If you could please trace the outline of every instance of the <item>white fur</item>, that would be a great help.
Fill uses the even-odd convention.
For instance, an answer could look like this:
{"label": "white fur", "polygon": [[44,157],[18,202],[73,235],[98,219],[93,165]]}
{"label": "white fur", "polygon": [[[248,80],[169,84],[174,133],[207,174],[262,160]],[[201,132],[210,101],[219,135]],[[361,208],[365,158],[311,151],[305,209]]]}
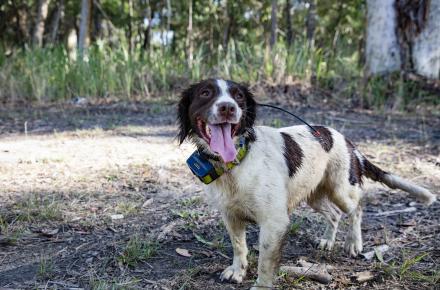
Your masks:
{"label": "white fur", "polygon": [[[256,287],[272,287],[274,275],[277,270],[282,241],[281,237],[287,232],[290,214],[301,201],[307,201],[313,208],[322,213],[330,224],[319,243],[320,248],[329,250],[333,247],[339,221],[343,211],[349,215],[349,228],[344,249],[349,254],[356,257],[362,250],[361,224],[362,210],[359,204],[362,194],[359,184],[351,185],[349,181],[350,157],[347,144],[343,135],[329,127],[333,142],[331,150],[327,153],[306,126],[297,126],[279,129],[255,126],[256,141],[251,143],[249,152],[241,163],[206,187],[207,192],[212,202],[222,213],[225,224],[230,236],[234,252],[233,264],[222,273],[221,278],[241,282],[245,276],[247,264],[247,250],[245,228],[248,221],[254,221],[260,226],[258,276]],[[301,165],[294,175],[290,178],[284,155],[285,144],[281,132],[288,134],[300,147],[303,153]],[[424,190],[390,174],[389,182],[398,187],[416,193]],[[356,149],[355,155],[361,162],[364,158]]]}
{"label": "white fur", "polygon": [[410,182],[396,175],[392,174],[385,175],[384,183],[392,188],[399,188],[411,194],[415,198],[419,200],[427,205],[431,205],[436,199],[436,196],[426,189]]}
{"label": "white fur", "polygon": [[231,103],[233,104],[235,108],[235,112],[236,112],[231,120],[228,121],[231,123],[236,124],[239,122],[242,115],[242,111],[237,102],[233,99],[228,91],[228,86],[226,81],[224,80],[218,79],[216,80],[218,88],[220,89],[220,93],[217,100],[216,100],[211,108],[211,112],[209,115],[212,120],[207,120],[212,124],[217,123],[216,119],[218,118],[219,114],[218,110],[221,103]]}

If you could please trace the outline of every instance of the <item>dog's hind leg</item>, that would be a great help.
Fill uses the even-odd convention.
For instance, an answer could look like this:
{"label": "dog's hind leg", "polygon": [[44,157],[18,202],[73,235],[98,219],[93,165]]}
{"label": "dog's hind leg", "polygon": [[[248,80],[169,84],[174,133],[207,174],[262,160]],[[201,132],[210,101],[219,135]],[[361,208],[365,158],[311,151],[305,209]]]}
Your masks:
{"label": "dog's hind leg", "polygon": [[361,230],[362,212],[362,208],[360,203],[353,212],[349,214],[349,227],[347,235],[345,241],[344,249],[346,253],[353,257],[355,257],[361,253],[363,249],[362,235]]}
{"label": "dog's hind leg", "polygon": [[311,199],[307,202],[314,210],[322,214],[328,223],[325,231],[323,235],[319,240],[318,247],[319,249],[328,251],[332,250],[334,245],[339,222],[341,218],[342,213],[337,206],[330,201],[327,197],[323,197],[318,199]]}
{"label": "dog's hind leg", "polygon": [[229,280],[233,281],[237,283],[241,283],[246,274],[248,264],[247,259],[247,255],[248,251],[246,241],[246,222],[240,221],[230,217],[224,216],[223,220],[224,220],[226,227],[230,237],[233,249],[233,261],[232,265],[226,268],[222,273],[220,278],[223,282],[223,280]]}

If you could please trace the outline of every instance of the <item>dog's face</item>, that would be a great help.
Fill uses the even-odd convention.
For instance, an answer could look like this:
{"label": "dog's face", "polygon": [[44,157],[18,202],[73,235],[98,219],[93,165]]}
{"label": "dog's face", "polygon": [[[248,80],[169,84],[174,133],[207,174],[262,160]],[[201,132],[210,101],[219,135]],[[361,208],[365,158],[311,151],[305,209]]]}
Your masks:
{"label": "dog's face", "polygon": [[192,85],[182,93],[181,99],[178,106],[178,119],[180,130],[178,136],[180,144],[189,136],[197,145],[202,146],[213,153],[221,156],[224,162],[228,162],[234,160],[236,156],[235,143],[234,139],[238,136],[249,132],[252,128],[255,118],[256,104],[251,93],[247,87],[231,81],[227,81],[219,79],[208,79]]}

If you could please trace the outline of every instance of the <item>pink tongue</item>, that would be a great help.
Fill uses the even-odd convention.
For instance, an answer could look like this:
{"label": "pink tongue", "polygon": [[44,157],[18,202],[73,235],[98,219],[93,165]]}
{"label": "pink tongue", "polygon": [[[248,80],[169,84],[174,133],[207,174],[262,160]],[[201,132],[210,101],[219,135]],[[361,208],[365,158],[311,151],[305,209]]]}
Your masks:
{"label": "pink tongue", "polygon": [[218,153],[222,158],[224,162],[230,162],[234,160],[237,154],[237,152],[231,136],[231,124],[225,123],[226,124],[212,125],[208,125],[211,131],[211,135],[210,146],[211,150]]}

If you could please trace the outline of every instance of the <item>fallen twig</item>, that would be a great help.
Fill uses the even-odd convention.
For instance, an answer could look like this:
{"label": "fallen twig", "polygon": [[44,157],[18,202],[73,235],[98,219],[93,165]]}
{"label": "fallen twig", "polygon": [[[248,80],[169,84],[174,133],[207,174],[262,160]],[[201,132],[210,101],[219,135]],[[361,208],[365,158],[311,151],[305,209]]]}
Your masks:
{"label": "fallen twig", "polygon": [[417,208],[413,207],[409,207],[407,208],[398,210],[386,211],[375,214],[375,216],[389,216],[398,214],[403,213],[413,212],[417,210]]}
{"label": "fallen twig", "polygon": [[326,267],[318,264],[314,264],[301,260],[300,259],[299,263],[304,266],[296,267],[298,266],[280,266],[280,270],[289,274],[299,277],[305,277],[319,282],[325,284],[331,283],[332,276],[327,271]]}

